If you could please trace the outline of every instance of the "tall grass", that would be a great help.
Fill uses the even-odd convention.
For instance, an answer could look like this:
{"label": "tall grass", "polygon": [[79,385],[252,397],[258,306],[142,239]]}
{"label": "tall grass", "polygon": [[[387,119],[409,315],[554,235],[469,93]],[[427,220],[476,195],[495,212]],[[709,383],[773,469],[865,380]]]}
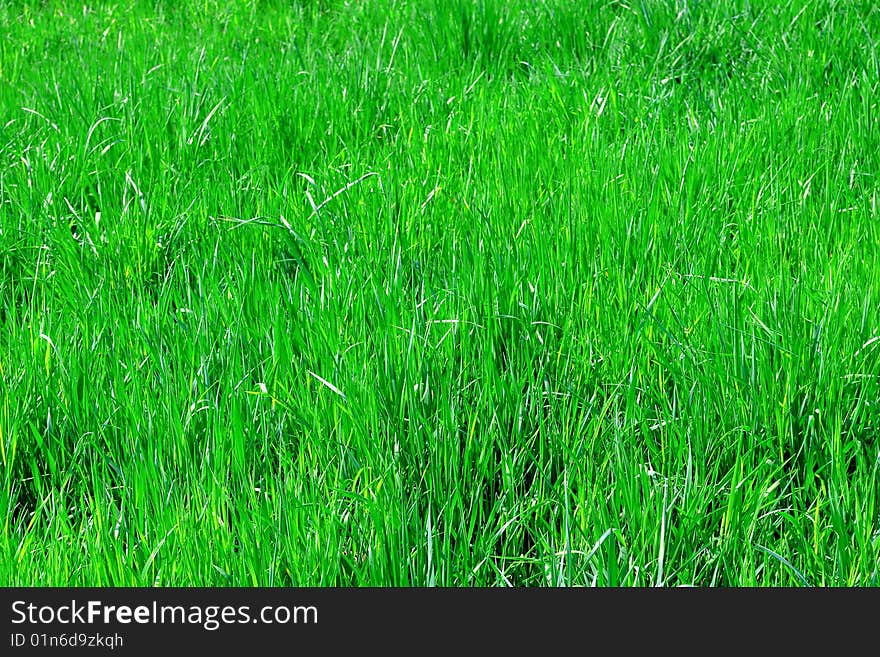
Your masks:
{"label": "tall grass", "polygon": [[880,290],[878,52],[880,13],[870,2],[705,3],[442,0],[122,2],[0,2],[0,510],[0,582],[12,585],[877,585],[880,558]]}

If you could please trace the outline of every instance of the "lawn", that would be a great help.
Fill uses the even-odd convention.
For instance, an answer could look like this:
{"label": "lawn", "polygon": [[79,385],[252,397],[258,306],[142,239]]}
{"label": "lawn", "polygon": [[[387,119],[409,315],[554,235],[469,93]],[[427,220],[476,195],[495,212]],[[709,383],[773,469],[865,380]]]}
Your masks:
{"label": "lawn", "polygon": [[874,586],[880,580],[880,7],[862,1],[764,2],[501,0],[79,0],[0,2],[0,585],[421,586]]}

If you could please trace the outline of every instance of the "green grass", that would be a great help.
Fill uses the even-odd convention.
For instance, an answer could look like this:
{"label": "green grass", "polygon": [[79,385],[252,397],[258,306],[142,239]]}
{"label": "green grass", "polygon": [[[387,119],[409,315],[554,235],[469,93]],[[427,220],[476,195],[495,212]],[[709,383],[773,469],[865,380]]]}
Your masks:
{"label": "green grass", "polygon": [[50,2],[0,1],[0,583],[7,585],[594,585],[880,585],[880,12],[872,2],[601,2],[469,0]]}

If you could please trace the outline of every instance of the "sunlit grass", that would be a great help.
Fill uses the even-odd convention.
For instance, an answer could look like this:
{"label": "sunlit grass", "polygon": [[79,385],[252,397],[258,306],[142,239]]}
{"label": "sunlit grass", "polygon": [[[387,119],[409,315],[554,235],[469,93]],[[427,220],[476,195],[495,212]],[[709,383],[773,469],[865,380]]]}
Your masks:
{"label": "sunlit grass", "polygon": [[126,2],[0,2],[0,511],[0,583],[16,585],[877,585],[880,559],[880,217],[879,11],[868,2],[716,3],[514,1]]}

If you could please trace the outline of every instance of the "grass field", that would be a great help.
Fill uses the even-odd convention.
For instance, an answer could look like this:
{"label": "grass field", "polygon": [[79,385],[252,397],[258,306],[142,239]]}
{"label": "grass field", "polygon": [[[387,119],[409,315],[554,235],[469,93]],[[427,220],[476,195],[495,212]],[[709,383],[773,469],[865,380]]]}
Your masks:
{"label": "grass field", "polygon": [[516,585],[870,586],[880,584],[880,12],[873,2],[571,2],[562,0],[0,1],[0,583],[7,585]]}

